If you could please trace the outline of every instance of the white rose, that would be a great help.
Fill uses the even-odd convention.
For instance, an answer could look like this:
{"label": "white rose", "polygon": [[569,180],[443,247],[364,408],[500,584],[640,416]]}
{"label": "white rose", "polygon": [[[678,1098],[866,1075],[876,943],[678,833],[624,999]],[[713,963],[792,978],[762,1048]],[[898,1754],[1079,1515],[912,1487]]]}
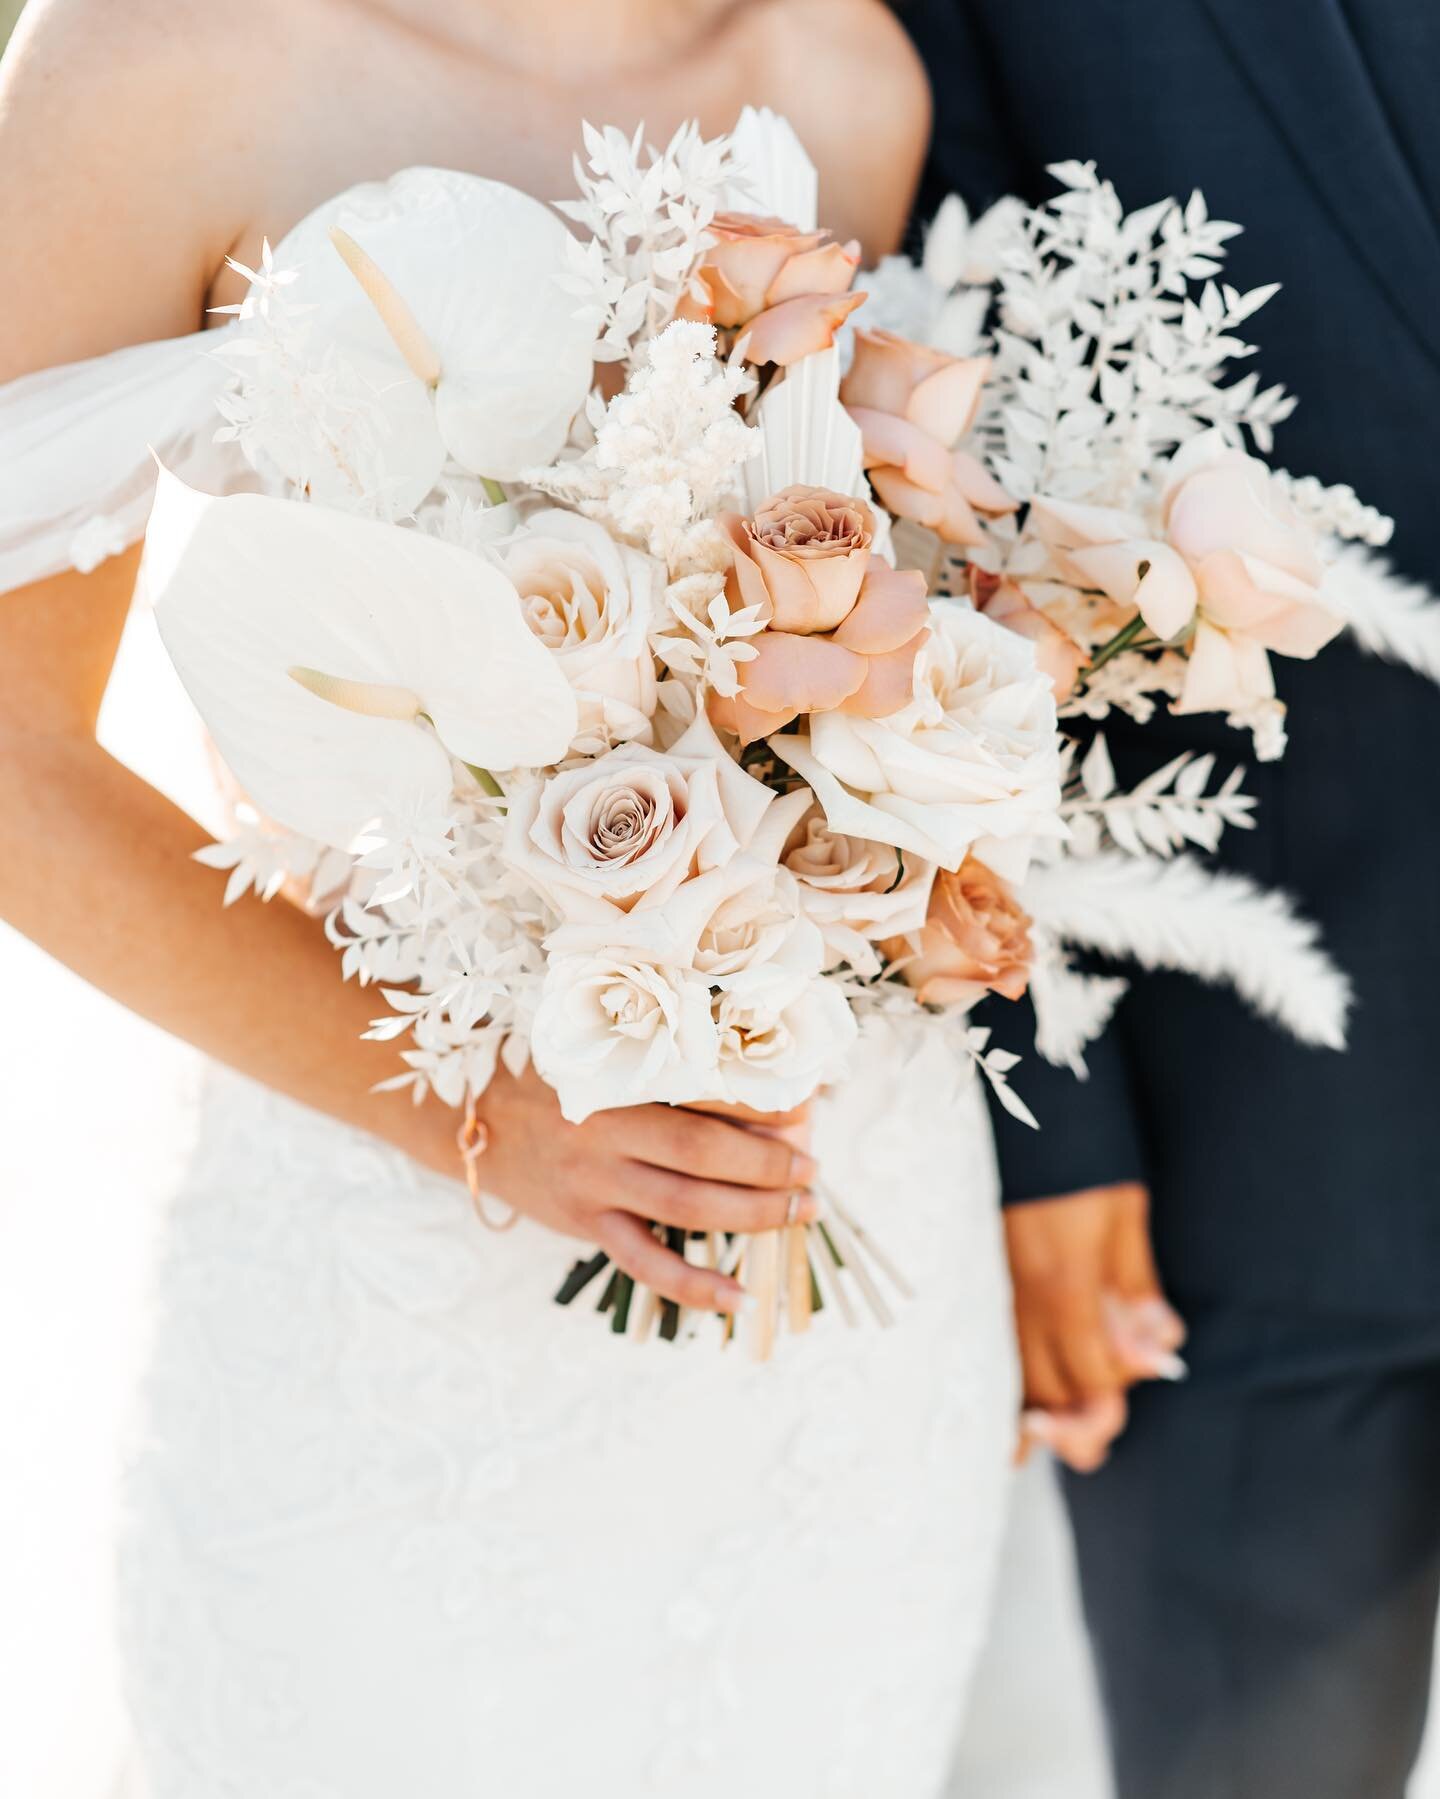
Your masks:
{"label": "white rose", "polygon": [[576,695],[580,720],[573,749],[593,754],[615,743],[648,738],[656,702],[655,662],[648,640],[662,577],[660,565],[641,551],[615,541],[601,524],[568,512],[551,508],[533,515],[514,535],[494,547],[492,555],[519,593],[529,629],[550,651]]}
{"label": "white rose", "polygon": [[800,977],[779,958],[726,979],[712,1004],[718,1039],[718,1097],[761,1111],[783,1111],[806,1102],[827,1082],[840,1078],[858,1032],[855,1018],[839,986],[812,971]]}
{"label": "white rose", "polygon": [[1036,667],[1034,645],[961,603],[942,601],[931,604],[931,636],[918,661],[915,697],[901,712],[876,720],[833,713],[811,716],[809,737],[780,734],[770,739],[771,747],[811,785],[833,831],[889,844],[954,871],[972,851],[1007,878],[1022,879],[1036,838],[1063,837],[1055,701],[1051,683]]}
{"label": "white rose", "polygon": [[690,971],[629,959],[622,953],[558,957],[551,961],[531,1030],[530,1052],[538,1073],[557,1092],[565,1118],[578,1124],[595,1111],[654,1102],[686,1103],[705,1096],[715,1089],[718,1042],[708,982]]}
{"label": "white rose", "polygon": [[818,806],[807,816],[785,855],[785,867],[796,880],[801,908],[822,932],[829,967],[845,961],[864,978],[880,974],[881,964],[872,940],[908,934],[923,928],[935,872],[934,864],[885,844],[832,832]]}
{"label": "white rose", "polygon": [[662,908],[689,879],[723,867],[756,839],[775,795],[726,756],[702,713],[668,755],[634,744],[532,783],[510,797],[504,849],[505,860],[537,889],[565,921],[610,928],[627,912]]}

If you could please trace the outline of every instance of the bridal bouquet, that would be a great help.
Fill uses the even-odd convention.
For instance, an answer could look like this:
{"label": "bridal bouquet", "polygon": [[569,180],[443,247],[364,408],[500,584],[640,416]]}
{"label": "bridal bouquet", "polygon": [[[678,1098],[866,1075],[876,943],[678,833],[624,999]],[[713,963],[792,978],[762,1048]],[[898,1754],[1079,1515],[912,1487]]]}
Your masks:
{"label": "bridal bouquet", "polygon": [[[258,270],[220,351],[232,371],[222,434],[241,446],[261,490],[210,498],[162,472],[146,556],[165,644],[251,808],[249,827],[202,858],[231,871],[226,899],[300,885],[324,914],[345,975],[378,986],[390,1008],[371,1034],[408,1040],[400,1082],[458,1107],[477,1204],[484,1171],[473,1105],[498,1067],[533,1063],[571,1119],[644,1102],[727,1105],[761,1126],[840,1079],[860,1031],[944,1031],[1021,1117],[1008,1056],[968,1014],[985,994],[1036,994],[1043,1053],[1077,1062],[1122,984],[1070,969],[1068,950],[1092,948],[1228,980],[1302,1037],[1339,1044],[1345,985],[1284,902],[1173,854],[1250,818],[1237,784],[1183,758],[1132,795],[1116,794],[1101,739],[1078,767],[1057,715],[1220,707],[1279,743],[1268,654],[1313,654],[1336,629],[1316,533],[1380,529],[1357,501],[1274,475],[1241,448],[1283,412],[1278,395],[1215,380],[1254,297],[1213,285],[1222,232],[1192,206],[1121,218],[1089,171],[1069,170],[1063,200],[1037,214],[1009,205],[974,228],[947,213],[922,265],[884,264],[872,301],[897,330],[854,328],[859,251],[818,228],[815,172],[784,122],[749,111],[729,138],[708,142],[687,127],[660,153],[614,131],[589,131],[569,219],[497,182],[424,168],[352,192],[309,217]],[[759,1302],[746,1321],[757,1356],[824,1304],[886,1320],[902,1275],[831,1195],[818,1224],[736,1241],[669,1233],[672,1248],[740,1275]],[[616,1330],[674,1336],[697,1326],[598,1257],[577,1267],[559,1297],[596,1286]]]}

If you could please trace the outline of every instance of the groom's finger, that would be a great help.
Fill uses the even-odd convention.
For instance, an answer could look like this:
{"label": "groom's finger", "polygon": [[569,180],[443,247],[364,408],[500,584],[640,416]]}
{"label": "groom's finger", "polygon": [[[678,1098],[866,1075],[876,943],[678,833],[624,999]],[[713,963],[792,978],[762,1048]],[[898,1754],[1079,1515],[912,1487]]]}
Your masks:
{"label": "groom's finger", "polygon": [[1132,1378],[1114,1351],[1106,1322],[1101,1291],[1087,1284],[1064,1292],[1055,1319],[1057,1357],[1073,1398],[1085,1402],[1121,1390]]}

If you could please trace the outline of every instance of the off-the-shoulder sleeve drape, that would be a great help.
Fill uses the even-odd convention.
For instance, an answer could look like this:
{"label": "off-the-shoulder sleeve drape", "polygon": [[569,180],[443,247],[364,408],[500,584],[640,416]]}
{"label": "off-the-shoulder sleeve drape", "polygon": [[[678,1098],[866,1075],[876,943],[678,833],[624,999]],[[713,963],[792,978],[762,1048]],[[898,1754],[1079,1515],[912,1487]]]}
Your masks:
{"label": "off-the-shoulder sleeve drape", "polygon": [[213,440],[221,421],[214,400],[229,376],[213,350],[218,333],[212,332],[136,345],[86,361],[36,372],[0,387],[0,593],[74,568],[85,572],[142,538],[153,495],[156,456],[206,486],[205,473],[233,460],[233,452],[220,452]]}

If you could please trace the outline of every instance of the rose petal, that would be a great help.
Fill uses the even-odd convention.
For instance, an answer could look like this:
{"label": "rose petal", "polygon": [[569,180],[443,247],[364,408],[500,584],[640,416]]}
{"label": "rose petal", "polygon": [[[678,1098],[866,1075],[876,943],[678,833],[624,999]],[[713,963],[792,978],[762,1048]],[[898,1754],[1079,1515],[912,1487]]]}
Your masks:
{"label": "rose petal", "polygon": [[942,493],[951,476],[950,456],[943,444],[913,423],[892,413],[851,406],[849,415],[861,429],[864,465],[867,470],[882,467],[892,467],[900,470],[909,482],[937,495]]}
{"label": "rose petal", "polygon": [[1173,493],[1168,511],[1167,534],[1180,553],[1194,562],[1216,551],[1231,550],[1258,557],[1315,586],[1324,575],[1313,534],[1275,483],[1268,469],[1256,459],[1237,453],[1191,475]]}
{"label": "rose petal", "polygon": [[728,732],[738,737],[742,745],[746,746],[782,729],[797,715],[764,711],[750,704],[742,692],[726,697],[712,690],[707,697],[707,710],[712,723],[717,730]]}
{"label": "rose petal", "polygon": [[898,571],[879,558],[873,558],[855,607],[834,633],[834,641],[849,650],[871,656],[889,653],[909,641],[928,621],[925,578],[919,570]]}
{"label": "rose petal", "polygon": [[860,688],[866,677],[866,659],[825,637],[797,635],[781,631],[768,631],[751,640],[757,655],[740,665],[741,690],[750,704],[762,710],[790,714],[831,710]]}
{"label": "rose petal", "polygon": [[817,294],[831,295],[843,293],[849,288],[861,260],[858,243],[843,245],[831,242],[790,257],[771,283],[765,295],[765,305],[771,308],[797,296]]}
{"label": "rose petal", "polygon": [[1238,710],[1258,700],[1274,697],[1273,676],[1265,650],[1253,639],[1240,635],[1232,636],[1208,623],[1201,617],[1190,647],[1184,686],[1180,698],[1171,705],[1176,714]]}
{"label": "rose petal", "polygon": [[803,550],[791,553],[777,551],[750,536],[748,550],[765,583],[773,610],[772,623],[777,630],[803,634],[831,630],[850,612],[862,582],[870,554],[868,547],[839,555],[806,555]]}
{"label": "rose petal", "polygon": [[1018,503],[1011,498],[978,459],[962,451],[951,452],[951,474],[954,484],[969,504],[978,511],[993,515],[1009,514],[1018,510]]}
{"label": "rose petal", "polygon": [[1142,519],[1121,510],[1036,496],[1031,503],[1029,517],[1044,542],[1050,545],[1070,549],[1083,545],[1102,544],[1147,538],[1147,529]]}
{"label": "rose petal", "polygon": [[889,653],[869,656],[865,679],[855,693],[847,697],[836,709],[853,716],[880,718],[889,716],[909,704],[914,694],[916,659],[929,637],[928,624],[906,643]]}
{"label": "rose petal", "polygon": [[990,359],[982,357],[955,360],[916,383],[904,412],[907,418],[946,446],[954,445],[970,428],[978,411],[983,387],[990,371]]}
{"label": "rose petal", "polygon": [[1082,547],[1069,552],[1067,560],[1080,572],[1087,585],[1097,587],[1115,601],[1135,605],[1150,628],[1164,642],[1180,635],[1194,615],[1198,597],[1195,579],[1181,557],[1162,541],[1140,539]]}
{"label": "rose petal", "polygon": [[745,359],[754,364],[772,363],[784,368],[831,345],[837,328],[867,297],[862,291],[835,296],[805,295],[784,302],[759,314],[752,323],[747,334]]}

